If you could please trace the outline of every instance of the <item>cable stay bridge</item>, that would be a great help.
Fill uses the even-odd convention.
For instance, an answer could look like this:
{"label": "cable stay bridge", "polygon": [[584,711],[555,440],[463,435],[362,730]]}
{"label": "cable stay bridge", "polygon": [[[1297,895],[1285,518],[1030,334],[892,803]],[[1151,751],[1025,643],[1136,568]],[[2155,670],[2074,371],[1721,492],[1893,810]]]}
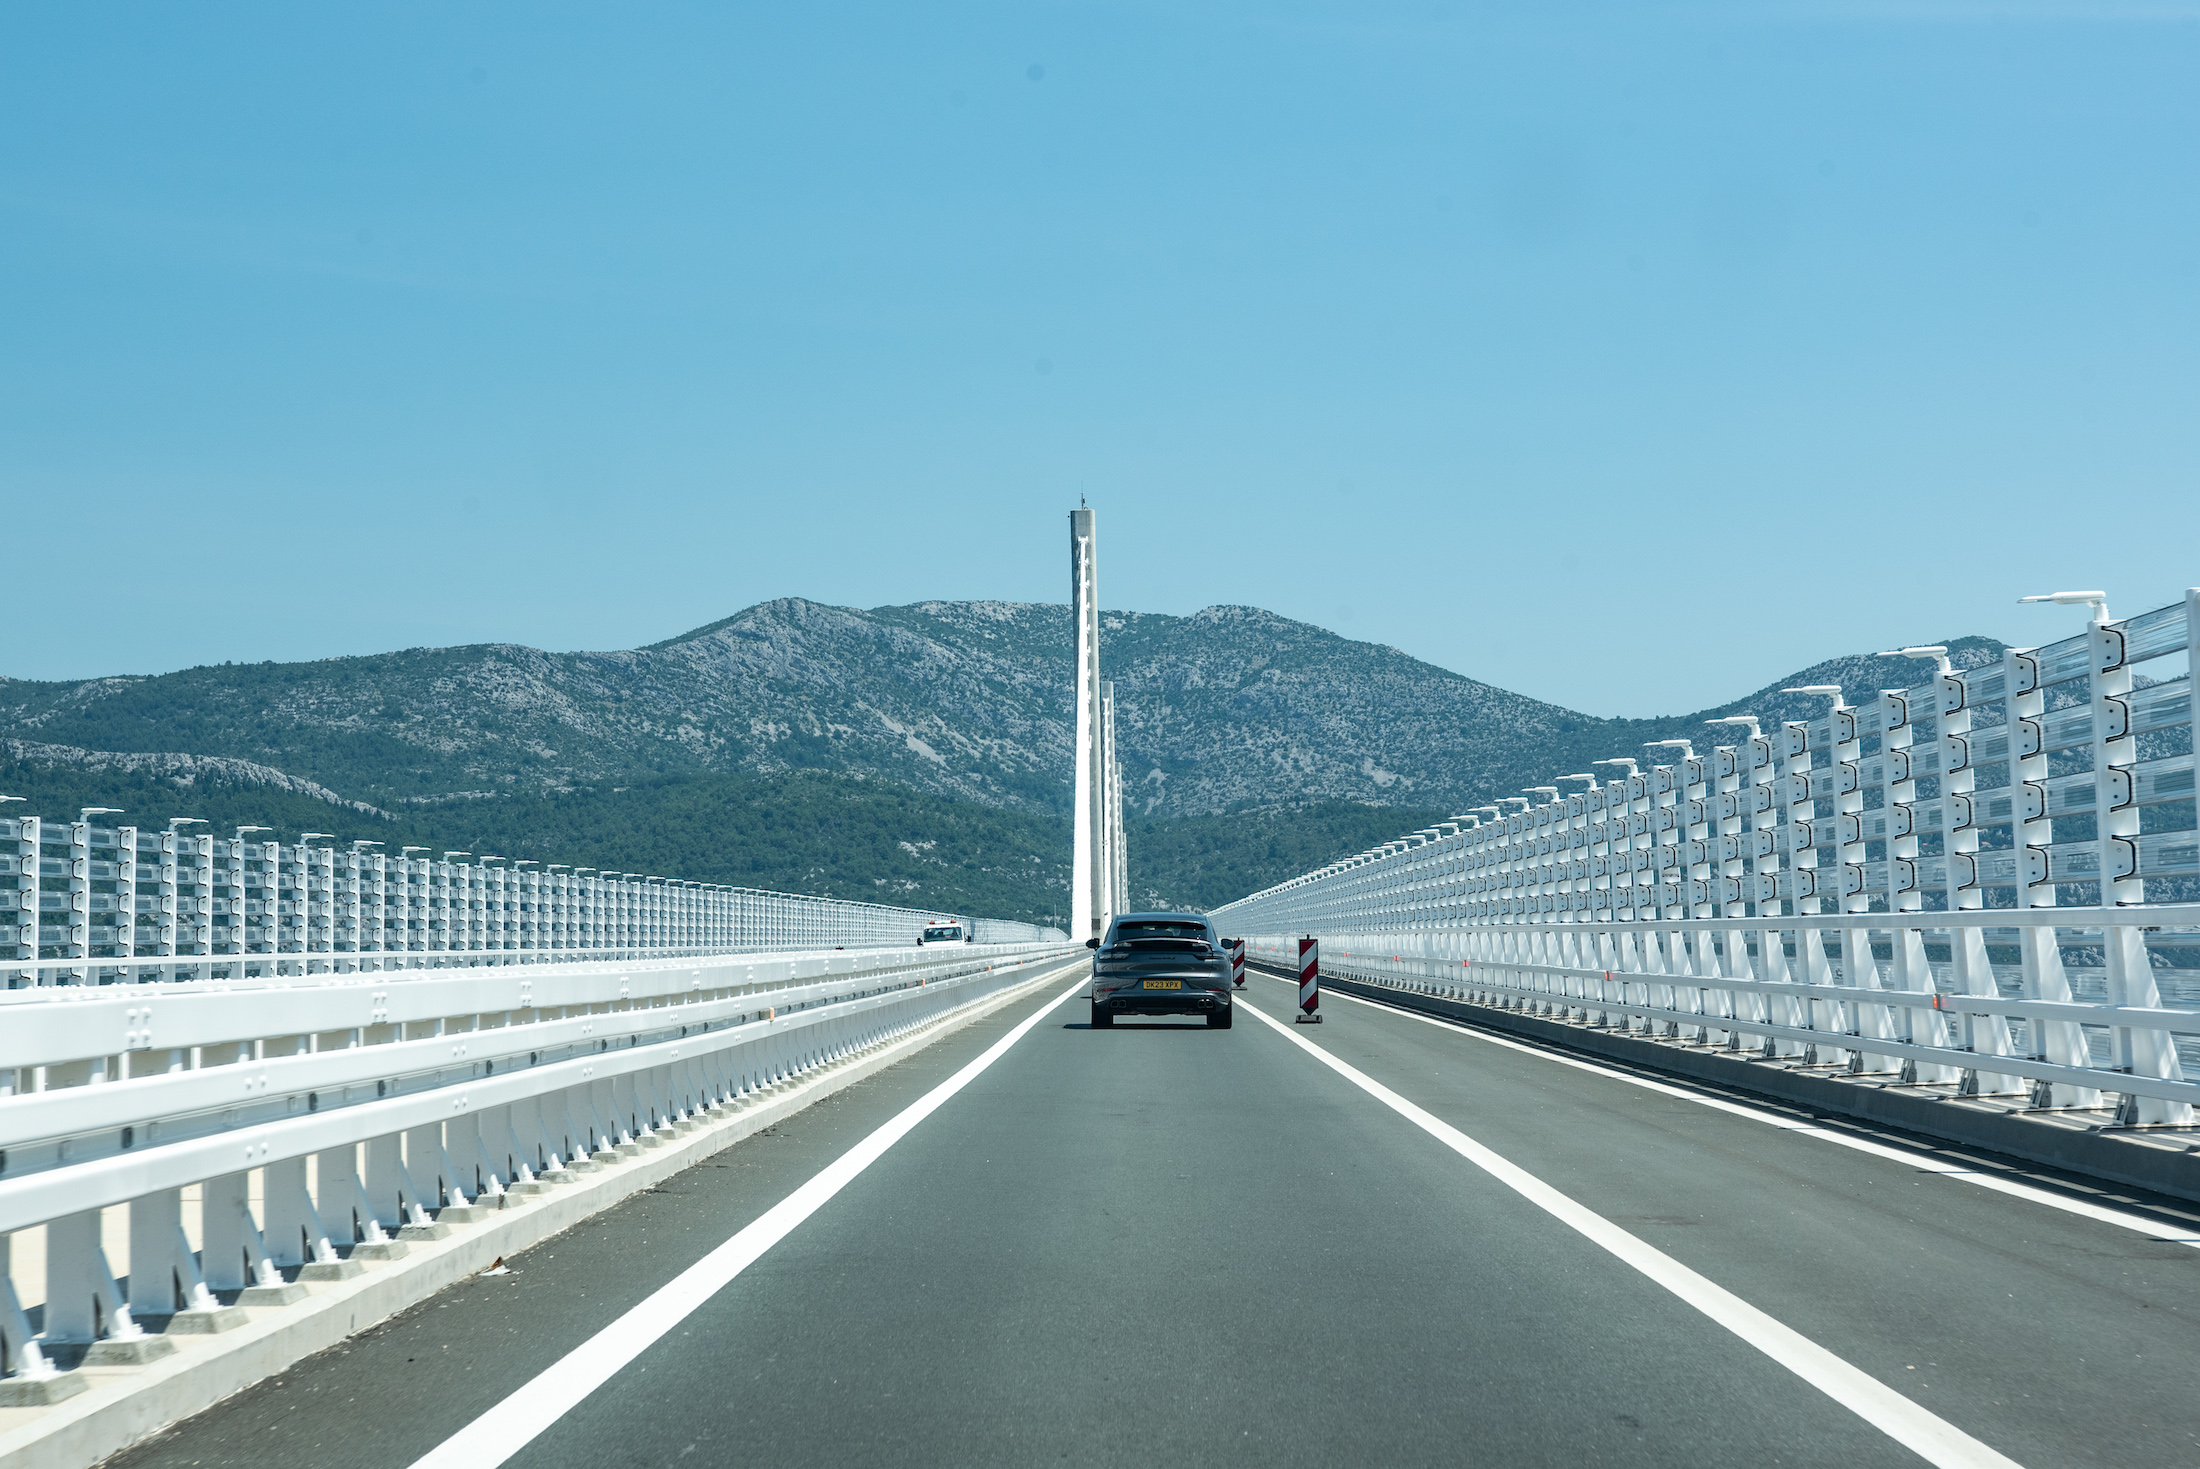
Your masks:
{"label": "cable stay bridge", "polygon": [[[175,1465],[546,1466],[616,1463],[1246,1463],[2192,1465],[2200,1452],[2200,853],[2193,800],[2200,597],[2116,619],[2101,592],[2054,593],[2037,616],[2057,640],[1961,668],[1939,647],[1892,649],[1876,698],[1806,688],[1807,718],[1738,717],[1547,781],[1198,915],[1133,915],[1113,690],[1102,674],[1094,513],[1072,516],[1076,839],[1067,929],[689,882],[178,821],[152,830],[105,809],[0,822],[0,1469]],[[1131,960],[1187,966],[1157,996],[1108,987]],[[1183,995],[1209,1023],[1144,1011]]]}

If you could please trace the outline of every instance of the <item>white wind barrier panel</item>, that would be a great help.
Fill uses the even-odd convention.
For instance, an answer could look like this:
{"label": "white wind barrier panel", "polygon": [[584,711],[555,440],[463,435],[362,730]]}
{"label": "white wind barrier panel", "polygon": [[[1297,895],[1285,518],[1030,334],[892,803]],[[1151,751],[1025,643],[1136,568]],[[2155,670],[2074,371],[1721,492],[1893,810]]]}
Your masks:
{"label": "white wind barrier panel", "polygon": [[[439,858],[378,852],[370,841],[338,846],[262,840],[258,828],[240,828],[230,839],[194,833],[181,821],[162,831],[95,824],[88,814],[73,823],[28,817],[0,820],[0,968],[6,987],[126,981],[257,978],[418,968],[811,949],[896,947],[912,944],[937,912],[456,853]],[[1008,920],[984,920],[990,942],[1046,942],[1060,931]]]}
{"label": "white wind barrier panel", "polygon": [[[306,1294],[300,1280],[340,1280],[491,1208],[509,1205],[658,1142],[764,1088],[899,1035],[1038,973],[1043,962],[1073,953],[1055,941],[610,960],[594,955],[462,969],[302,972],[305,948],[278,975],[272,949],[261,978],[176,978],[162,963],[163,982],[24,987],[0,994],[0,1400],[34,1401],[74,1359],[119,1365],[160,1355],[148,1319],[173,1331],[215,1331],[244,1321],[240,1306],[281,1306]],[[671,911],[653,917],[686,946],[710,910]],[[9,1265],[42,1245],[44,1279],[19,1293]],[[851,936],[851,916],[821,905],[809,911],[833,937]],[[790,905],[762,911],[775,922],[801,915]],[[761,895],[728,894],[728,912]]]}
{"label": "white wind barrier panel", "polygon": [[1669,764],[1623,755],[1613,778],[1552,774],[1577,789],[1544,786],[1226,905],[1211,916],[1263,958],[1291,955],[1302,932],[1322,937],[1325,968],[1551,1014],[1984,1096],[2010,1092],[2038,1107],[2092,1107],[2113,1095],[2121,1124],[2189,1124],[2200,1089],[2186,1074],[2200,1059],[2200,868],[2193,769],[2200,589],[2182,602],[1965,671],[1938,657],[1936,678],[1852,709],[1831,689],[1825,714],[1766,732],[1751,718],[1721,722],[1733,744],[1670,743]]}

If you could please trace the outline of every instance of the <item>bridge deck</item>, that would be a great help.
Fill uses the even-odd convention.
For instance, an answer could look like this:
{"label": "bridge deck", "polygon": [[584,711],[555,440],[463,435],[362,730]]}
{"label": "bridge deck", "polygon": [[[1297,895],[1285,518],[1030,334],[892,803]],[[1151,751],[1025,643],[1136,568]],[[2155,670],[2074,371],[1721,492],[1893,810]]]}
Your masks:
{"label": "bridge deck", "polygon": [[[1572,1228],[1250,1014],[1228,1033],[1168,1020],[1092,1033],[1066,979],[557,1239],[110,1461],[122,1469],[208,1464],[403,1469],[549,1368],[1039,1011],[1036,1026],[744,1271],[509,1458],[514,1465],[1036,1463],[1899,1464],[1920,1456],[1675,1293]],[[1975,1439],[2022,1464],[2184,1465],[2200,1454],[2189,1367],[2200,1358],[2200,1250],[1407,1016],[1329,996],[1327,1024],[1296,1033],[1599,1215]],[[1244,997],[1268,1016],[1289,1016],[1287,986],[1255,976]],[[1993,1462],[1955,1437],[1938,1462]]]}

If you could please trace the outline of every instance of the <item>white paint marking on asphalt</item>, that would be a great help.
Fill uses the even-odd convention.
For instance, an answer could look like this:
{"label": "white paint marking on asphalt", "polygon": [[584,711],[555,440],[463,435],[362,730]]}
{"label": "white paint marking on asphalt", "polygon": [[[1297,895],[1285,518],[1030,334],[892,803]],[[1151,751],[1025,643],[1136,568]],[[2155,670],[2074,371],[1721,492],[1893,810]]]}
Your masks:
{"label": "white paint marking on asphalt", "polygon": [[[1332,989],[1330,995],[1395,1016],[1709,1108],[1941,1176],[1962,1180],[2006,1195],[2149,1236],[2158,1241],[2200,1247],[2200,1236],[2188,1226],[2171,1225],[2140,1215],[2076,1199],[2024,1183],[1950,1163],[1925,1154],[1792,1119],[1754,1107],[1706,1095],[1484,1032],[1465,1023],[1426,1015]],[[1296,980],[1263,973],[1262,977],[1295,986]]]}
{"label": "white paint marking on asphalt", "polygon": [[1539,1208],[1633,1268],[1911,1451],[1942,1469],[2020,1469],[2014,1462],[1722,1287],[1602,1217],[1455,1128],[1314,1044],[1287,1024],[1248,1005],[1255,1018]]}
{"label": "white paint marking on asphalt", "polygon": [[1024,1020],[999,1041],[686,1270],[418,1460],[411,1469],[494,1469],[555,1423],[762,1256],[928,1116],[988,1068],[1064,1001],[1087,990],[1089,978],[1084,977]]}

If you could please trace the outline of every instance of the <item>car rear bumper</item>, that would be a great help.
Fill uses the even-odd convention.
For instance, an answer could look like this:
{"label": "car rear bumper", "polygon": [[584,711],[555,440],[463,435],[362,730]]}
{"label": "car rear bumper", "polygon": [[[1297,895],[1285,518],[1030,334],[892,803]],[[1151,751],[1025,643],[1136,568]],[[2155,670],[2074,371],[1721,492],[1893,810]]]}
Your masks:
{"label": "car rear bumper", "polygon": [[1093,997],[1095,1007],[1113,1014],[1203,1014],[1229,1008],[1230,999],[1227,991],[1188,988],[1174,991],[1156,991],[1128,988]]}

